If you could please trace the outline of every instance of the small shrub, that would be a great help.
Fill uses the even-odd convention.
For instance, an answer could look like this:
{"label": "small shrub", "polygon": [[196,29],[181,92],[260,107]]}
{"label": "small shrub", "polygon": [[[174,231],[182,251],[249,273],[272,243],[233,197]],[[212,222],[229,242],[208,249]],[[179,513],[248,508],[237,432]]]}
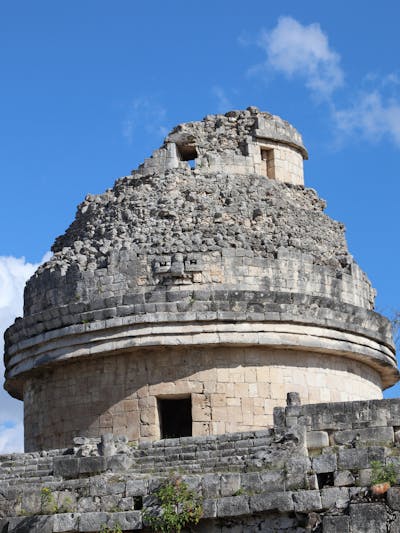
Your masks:
{"label": "small shrub", "polygon": [[393,464],[389,464],[385,465],[378,461],[372,461],[371,464],[372,468],[371,479],[371,485],[376,485],[382,483],[388,482],[392,485],[396,483],[397,477],[395,469]]}
{"label": "small shrub", "polygon": [[67,496],[64,499],[62,502],[61,506],[58,507],[58,512],[63,513],[70,513],[74,511],[74,508],[73,503],[71,498]]}
{"label": "small shrub", "polygon": [[46,487],[42,487],[40,494],[40,514],[54,514],[58,512],[58,506],[54,496],[50,488]]}
{"label": "small shrub", "polygon": [[147,510],[144,513],[144,518],[147,524],[155,531],[162,533],[180,533],[183,528],[189,525],[193,525],[198,523],[202,515],[203,509],[200,499],[196,493],[188,488],[187,484],[178,478],[170,478],[156,491],[155,495],[159,501],[160,513],[156,515]]}

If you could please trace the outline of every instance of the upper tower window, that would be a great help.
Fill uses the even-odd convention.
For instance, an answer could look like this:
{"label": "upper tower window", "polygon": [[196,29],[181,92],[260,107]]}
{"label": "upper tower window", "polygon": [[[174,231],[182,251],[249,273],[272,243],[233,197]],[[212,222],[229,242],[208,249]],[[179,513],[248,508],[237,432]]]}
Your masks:
{"label": "upper tower window", "polygon": [[183,143],[181,144],[177,144],[177,149],[180,160],[185,161],[187,161],[189,165],[191,168],[195,168],[195,160],[198,156],[195,144],[189,143]]}
{"label": "upper tower window", "polygon": [[261,148],[261,158],[265,165],[265,175],[269,178],[274,179],[276,178],[275,171],[275,163],[274,150],[271,148]]}

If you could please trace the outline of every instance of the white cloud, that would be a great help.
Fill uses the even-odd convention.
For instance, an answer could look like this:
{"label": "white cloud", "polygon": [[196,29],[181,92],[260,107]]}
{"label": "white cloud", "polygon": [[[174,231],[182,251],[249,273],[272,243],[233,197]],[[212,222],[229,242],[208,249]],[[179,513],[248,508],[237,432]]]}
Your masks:
{"label": "white cloud", "polygon": [[[16,316],[21,316],[23,312],[23,292],[26,281],[29,279],[40,264],[33,264],[25,261],[25,258],[17,258],[9,256],[0,256],[0,352],[3,353],[3,335],[6,328],[11,325]],[[2,388],[0,391],[0,453],[5,453],[13,451],[22,451],[23,447],[23,423],[22,402],[11,398]],[[1,357],[0,362],[0,373],[4,372],[3,360]],[[41,262],[48,260],[51,254],[47,253]]]}
{"label": "white cloud", "polygon": [[217,101],[218,112],[223,113],[224,113],[232,109],[233,107],[231,103],[224,90],[219,86],[213,86],[212,91],[213,95],[216,97]]}
{"label": "white cloud", "polygon": [[136,129],[140,128],[141,131],[145,130],[148,134],[160,137],[165,137],[170,130],[165,126],[166,118],[166,109],[154,101],[148,98],[136,98],[130,105],[123,123],[122,133],[126,140],[131,144],[134,140]]}
{"label": "white cloud", "polygon": [[6,427],[0,426],[0,454],[19,452],[23,451],[24,444],[23,441],[23,425],[22,420],[11,427]]}
{"label": "white cloud", "polygon": [[[378,142],[383,139],[388,139],[400,148],[400,97],[398,93],[400,84],[400,73],[396,71],[387,73],[368,72],[358,83],[359,88],[347,94],[340,93],[340,98],[351,98],[351,105],[346,106],[339,104],[339,94],[334,91],[344,85],[344,74],[340,62],[340,56],[330,46],[327,34],[323,31],[318,23],[304,25],[292,17],[285,16],[279,18],[275,27],[268,31],[263,29],[256,43],[265,53],[265,63],[254,65],[249,71],[252,75],[269,80],[273,73],[278,73],[290,79],[302,81],[312,94],[325,101],[334,130],[337,135],[336,146],[341,144],[344,139],[358,138],[371,142]],[[248,37],[240,37],[239,42],[247,47],[250,43]]]}
{"label": "white cloud", "polygon": [[344,109],[333,109],[333,117],[337,128],[340,133],[348,135],[356,135],[373,142],[378,142],[384,137],[389,138],[396,146],[400,147],[400,101],[392,98],[385,98],[383,94],[377,90],[371,92],[362,94],[355,98],[352,106]]}
{"label": "white cloud", "polygon": [[283,74],[289,78],[296,77],[303,80],[306,86],[317,96],[327,98],[332,94],[334,90],[343,85],[344,75],[340,65],[340,56],[330,48],[327,35],[323,32],[319,24],[303,25],[292,17],[280,17],[277,24],[271,31],[263,30],[257,44],[265,51],[267,57],[264,65],[256,67],[253,71],[260,74],[262,70],[274,70]]}

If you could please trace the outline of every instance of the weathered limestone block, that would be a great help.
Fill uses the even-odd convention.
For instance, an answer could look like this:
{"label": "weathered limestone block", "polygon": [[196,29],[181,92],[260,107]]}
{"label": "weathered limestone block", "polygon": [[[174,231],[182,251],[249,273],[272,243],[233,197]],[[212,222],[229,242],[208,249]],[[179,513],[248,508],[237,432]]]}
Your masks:
{"label": "weathered limestone block", "polygon": [[294,510],[300,513],[308,513],[314,511],[318,511],[322,509],[322,502],[320,492],[316,490],[311,490],[307,491],[305,490],[301,490],[303,491],[293,492]]}
{"label": "weathered limestone block", "polygon": [[237,492],[238,492],[241,486],[241,478],[240,474],[222,474],[220,482],[221,483],[220,492],[221,496],[225,497],[226,496],[233,496]]}
{"label": "weathered limestone block", "polygon": [[368,450],[364,448],[357,449],[340,449],[338,453],[338,465],[339,469],[348,470],[370,468],[370,463]]}
{"label": "weathered limestone block", "polygon": [[355,481],[354,477],[351,472],[347,470],[343,470],[343,471],[336,472],[334,476],[334,485],[337,487],[341,487],[350,486],[354,485]]}
{"label": "weathered limestone block", "polygon": [[374,446],[385,446],[392,445],[394,441],[394,436],[393,427],[377,427],[379,428],[370,427],[363,429],[341,431],[333,433],[334,443],[337,444],[360,444]]}
{"label": "weathered limestone block", "polygon": [[269,492],[267,493],[257,494],[250,497],[250,508],[252,512],[271,511],[275,510],[279,511],[283,513],[292,511],[294,508],[294,504],[291,492]]}
{"label": "weathered limestone block", "polygon": [[107,524],[108,514],[104,512],[93,512],[91,513],[85,513],[80,515],[79,523],[79,527],[78,531],[84,533],[92,533],[100,530],[103,526]]}
{"label": "weathered limestone block", "polygon": [[80,464],[79,466],[80,459],[70,456],[55,458],[54,463],[54,469],[55,475],[59,475],[68,478],[74,478],[78,476],[80,469]]}
{"label": "weathered limestone block", "polygon": [[351,504],[349,509],[350,525],[350,533],[387,533],[387,514],[384,504],[376,503],[366,503],[364,504]]}
{"label": "weathered limestone block", "polygon": [[203,495],[206,499],[210,499],[217,498],[220,494],[220,486],[221,486],[219,478],[213,474],[205,474],[202,478],[202,491]]}
{"label": "weathered limestone block", "polygon": [[58,514],[54,515],[53,520],[53,530],[52,528],[53,533],[63,533],[76,530],[77,531],[79,527],[79,516],[75,513],[65,513],[63,514]]}
{"label": "weathered limestone block", "polygon": [[223,517],[232,516],[245,515],[249,513],[249,497],[244,495],[239,495],[241,496],[226,497],[218,499],[217,504],[217,516],[222,518]]}
{"label": "weathered limestone block", "polygon": [[101,437],[100,450],[100,454],[105,457],[109,457],[115,455],[116,449],[114,438],[111,432],[106,434],[103,434]]}
{"label": "weathered limestone block", "polygon": [[323,519],[323,533],[350,533],[350,520],[348,516],[332,516],[326,515]]}
{"label": "weathered limestone block", "polygon": [[312,465],[313,469],[317,474],[321,473],[325,473],[334,472],[337,468],[337,455],[334,453],[322,453],[322,454],[312,458]]}
{"label": "weathered limestone block", "polygon": [[331,510],[336,508],[337,509],[346,509],[348,505],[350,500],[349,495],[349,491],[347,488],[337,487],[329,487],[321,490],[321,496],[322,508]]}
{"label": "weathered limestone block", "polygon": [[400,509],[400,488],[398,487],[391,487],[388,492],[387,495],[387,502],[390,507],[395,510],[399,511]]}
{"label": "weathered limestone block", "polygon": [[306,435],[306,444],[309,449],[316,449],[325,447],[329,446],[329,437],[327,432],[323,431],[309,431]]}

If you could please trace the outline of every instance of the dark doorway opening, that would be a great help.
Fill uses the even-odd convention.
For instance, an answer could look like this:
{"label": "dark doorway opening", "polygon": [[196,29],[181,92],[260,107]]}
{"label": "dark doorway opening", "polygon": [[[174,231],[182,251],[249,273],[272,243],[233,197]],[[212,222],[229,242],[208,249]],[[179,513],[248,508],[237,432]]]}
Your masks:
{"label": "dark doorway opening", "polygon": [[158,399],[158,405],[160,422],[161,438],[174,438],[192,435],[192,423],[191,402],[191,398],[169,399]]}
{"label": "dark doorway opening", "polygon": [[195,161],[198,156],[195,144],[191,144],[187,143],[189,144],[178,144],[177,147],[179,156],[182,161],[186,161],[190,167],[190,168],[194,169],[195,167]]}

